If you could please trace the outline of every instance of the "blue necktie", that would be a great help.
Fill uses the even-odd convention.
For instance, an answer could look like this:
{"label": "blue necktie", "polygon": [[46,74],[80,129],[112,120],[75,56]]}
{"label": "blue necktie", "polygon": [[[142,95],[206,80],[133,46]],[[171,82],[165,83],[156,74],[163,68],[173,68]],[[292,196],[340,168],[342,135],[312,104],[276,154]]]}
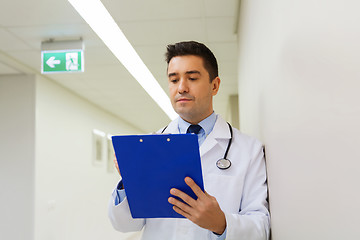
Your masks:
{"label": "blue necktie", "polygon": [[202,128],[201,126],[197,125],[190,125],[187,130],[187,133],[193,133],[198,134],[199,132]]}

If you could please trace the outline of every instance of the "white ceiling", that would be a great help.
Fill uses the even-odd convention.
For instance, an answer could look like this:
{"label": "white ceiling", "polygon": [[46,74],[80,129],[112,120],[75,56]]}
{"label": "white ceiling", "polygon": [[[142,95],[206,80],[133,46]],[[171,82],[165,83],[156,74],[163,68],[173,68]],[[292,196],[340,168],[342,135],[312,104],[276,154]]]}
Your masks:
{"label": "white ceiling", "polygon": [[[49,39],[62,40],[83,38],[85,46],[85,72],[81,73],[45,75],[50,79],[69,89],[80,96],[131,124],[145,132],[152,132],[166,125],[170,121],[167,116],[147,94],[116,58],[112,54],[86,23],[66,0],[14,0],[10,1],[0,0],[0,74],[12,74],[25,73],[29,69],[33,72],[40,74],[41,61],[40,50],[41,42]],[[137,0],[102,0],[103,3],[147,66],[167,93],[166,63],[164,59],[166,45],[180,41],[189,40],[195,40],[205,43],[215,54],[219,63],[219,73],[222,81],[219,94],[215,97],[214,110],[221,114],[225,114],[229,95],[237,94],[237,37],[233,30],[235,22],[236,9],[238,0],[228,0],[224,1],[214,0],[161,0],[143,1]]]}

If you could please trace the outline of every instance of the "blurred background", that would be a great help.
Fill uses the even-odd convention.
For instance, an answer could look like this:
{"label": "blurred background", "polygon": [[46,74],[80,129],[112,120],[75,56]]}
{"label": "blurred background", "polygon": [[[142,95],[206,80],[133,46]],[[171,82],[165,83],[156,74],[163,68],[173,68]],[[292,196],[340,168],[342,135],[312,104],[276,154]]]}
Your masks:
{"label": "blurred background", "polygon": [[[102,0],[103,4],[161,87],[167,94],[167,82],[165,57],[166,45],[181,41],[193,40],[205,43],[214,53],[218,60],[221,83],[219,94],[214,99],[214,110],[243,132],[261,140],[266,146],[270,207],[272,218],[272,240],[303,239],[360,239],[358,222],[360,195],[358,183],[360,153],[357,148],[360,142],[360,97],[358,93],[360,86],[360,18],[358,12],[360,2],[353,0],[336,1],[282,0],[265,1],[257,0],[186,0],[182,1],[166,0],[141,1],[137,0]],[[141,134],[153,132],[167,125],[171,119],[148,94],[67,0],[16,0],[10,1],[0,0],[0,194],[1,200],[0,239],[70,240],[81,239],[139,239],[141,233],[120,233],[113,230],[107,216],[107,206],[112,190],[120,179],[112,164],[113,154],[109,136],[120,134]],[[61,42],[81,40],[84,47],[84,72],[42,74],[42,64],[52,64],[41,59],[42,42]]]}

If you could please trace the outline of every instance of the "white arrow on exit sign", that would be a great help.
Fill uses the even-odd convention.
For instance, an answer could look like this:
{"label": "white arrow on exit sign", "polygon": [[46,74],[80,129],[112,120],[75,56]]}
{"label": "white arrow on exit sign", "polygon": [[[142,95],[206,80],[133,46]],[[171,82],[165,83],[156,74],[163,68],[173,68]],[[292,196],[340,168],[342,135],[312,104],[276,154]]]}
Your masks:
{"label": "white arrow on exit sign", "polygon": [[54,68],[55,66],[55,64],[59,64],[62,62],[59,60],[55,60],[55,57],[53,56],[49,58],[46,62],[46,63],[49,67]]}

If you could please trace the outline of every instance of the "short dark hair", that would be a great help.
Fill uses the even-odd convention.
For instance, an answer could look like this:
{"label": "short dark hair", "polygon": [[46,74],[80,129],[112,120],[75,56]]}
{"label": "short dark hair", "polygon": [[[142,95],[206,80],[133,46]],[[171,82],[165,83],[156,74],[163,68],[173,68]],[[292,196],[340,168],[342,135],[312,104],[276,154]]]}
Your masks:
{"label": "short dark hair", "polygon": [[183,41],[185,42],[180,42],[173,44],[167,45],[167,51],[165,55],[166,57],[167,64],[169,64],[170,60],[174,57],[180,56],[193,55],[198,56],[202,58],[204,63],[204,68],[208,71],[210,79],[210,82],[217,77],[218,77],[218,66],[217,61],[214,55],[209,48],[204,45],[204,44],[194,41]]}

